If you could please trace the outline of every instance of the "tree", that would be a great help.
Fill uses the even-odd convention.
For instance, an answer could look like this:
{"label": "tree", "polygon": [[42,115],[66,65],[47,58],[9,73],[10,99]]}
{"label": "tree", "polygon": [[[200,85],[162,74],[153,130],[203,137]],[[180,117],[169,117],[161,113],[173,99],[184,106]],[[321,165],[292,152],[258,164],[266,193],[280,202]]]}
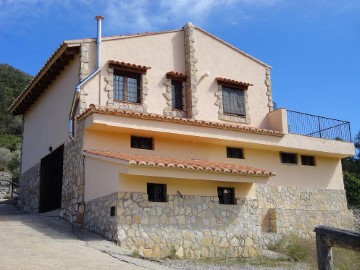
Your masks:
{"label": "tree", "polygon": [[344,175],[344,185],[346,190],[348,205],[355,208],[360,208],[360,130],[355,137],[354,143],[356,150],[356,155],[353,157],[346,158],[342,160],[342,163]]}

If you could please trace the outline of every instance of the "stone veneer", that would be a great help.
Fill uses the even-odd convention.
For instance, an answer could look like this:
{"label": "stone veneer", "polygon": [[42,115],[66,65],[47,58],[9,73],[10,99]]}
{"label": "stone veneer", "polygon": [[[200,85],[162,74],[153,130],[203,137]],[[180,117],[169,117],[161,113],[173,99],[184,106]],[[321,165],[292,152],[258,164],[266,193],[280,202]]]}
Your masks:
{"label": "stone veneer", "polygon": [[222,85],[218,84],[218,91],[215,92],[216,100],[215,105],[219,106],[218,113],[218,118],[221,120],[240,123],[250,124],[250,107],[248,101],[248,90],[242,90],[244,91],[244,95],[245,107],[246,115],[245,117],[234,115],[229,114],[225,114],[223,110],[223,100]]}
{"label": "stone veneer", "polygon": [[146,76],[146,74],[141,74],[141,98],[140,96],[141,103],[125,102],[118,100],[114,100],[114,81],[113,83],[114,75],[114,69],[108,67],[107,72],[107,76],[104,77],[105,82],[106,82],[105,86],[104,91],[108,92],[107,96],[108,98],[106,104],[109,107],[120,109],[130,110],[142,112],[147,112],[147,108],[148,108],[147,104],[145,102],[146,97],[148,93],[148,80]]}
{"label": "stone veneer", "polygon": [[197,70],[196,65],[198,60],[195,56],[195,52],[196,50],[194,46],[195,41],[194,36],[194,25],[191,23],[187,23],[184,27],[184,38],[185,60],[185,73],[187,77],[186,84],[185,82],[186,88],[186,101],[187,117],[190,118],[195,119],[198,114],[198,111],[196,107],[198,99],[196,98],[197,86],[197,74],[196,76]]}
{"label": "stone veneer", "polygon": [[187,115],[187,106],[186,95],[183,94],[186,93],[186,87],[185,83],[182,83],[182,91],[183,95],[182,96],[183,106],[183,110],[181,110],[173,109],[172,98],[172,86],[171,79],[166,79],[164,83],[164,85],[166,89],[165,93],[163,94],[166,100],[167,105],[164,109],[164,115],[167,116],[185,118]]}
{"label": "stone veneer", "polygon": [[75,137],[74,141],[67,142],[64,147],[63,183],[62,192],[62,200],[60,213],[59,215],[69,221],[77,228],[82,228],[83,226],[85,208],[84,201],[85,178],[84,167],[84,160],[82,154],[83,141],[84,119],[79,121],[77,121]]}
{"label": "stone veneer", "polygon": [[273,111],[273,107],[272,92],[271,77],[270,72],[270,68],[268,67],[266,67],[266,75],[265,84],[267,88],[267,90],[266,94],[268,97],[268,103],[269,111]]}
{"label": "stone veneer", "polygon": [[312,238],[316,235],[313,231],[315,226],[322,224],[339,228],[350,229],[354,229],[354,219],[350,210],[348,210],[347,205],[345,190],[337,190],[314,188],[290,187],[281,186],[273,187],[265,185],[257,185],[256,189],[260,213],[262,217],[262,223],[266,217],[267,212],[270,211],[270,228],[264,231],[276,232],[282,234],[295,234],[302,238]]}
{"label": "stone veneer", "polygon": [[32,167],[28,170],[20,175],[19,180],[19,191],[18,204],[20,208],[27,212],[34,213],[39,213],[40,187],[40,163],[38,163]]}
{"label": "stone veneer", "polygon": [[[82,43],[80,53],[80,65],[79,76],[81,80],[82,80],[88,76],[89,72],[89,44],[85,43]],[[80,113],[84,111],[87,107],[86,96],[88,95],[84,89],[84,87],[82,87],[80,91],[79,105],[79,109],[78,107]]]}
{"label": "stone veneer", "polygon": [[[255,256],[260,248],[265,248],[271,242],[278,240],[285,234],[294,234],[304,238],[310,238],[315,236],[313,232],[315,226],[321,224],[344,228],[353,229],[353,218],[346,205],[345,191],[308,188],[290,187],[272,187],[264,185],[257,185],[257,199],[245,199],[237,198],[237,205],[220,205],[217,197],[189,196],[168,195],[168,201],[163,203],[155,202],[149,202],[147,194],[141,193],[114,193],[86,203],[85,227],[116,242],[122,247],[136,251],[148,257],[160,257],[168,255],[174,248],[178,257],[222,257]],[[110,217],[110,206],[116,206],[116,217]],[[269,225],[269,229],[264,228],[264,220],[265,216]]]}

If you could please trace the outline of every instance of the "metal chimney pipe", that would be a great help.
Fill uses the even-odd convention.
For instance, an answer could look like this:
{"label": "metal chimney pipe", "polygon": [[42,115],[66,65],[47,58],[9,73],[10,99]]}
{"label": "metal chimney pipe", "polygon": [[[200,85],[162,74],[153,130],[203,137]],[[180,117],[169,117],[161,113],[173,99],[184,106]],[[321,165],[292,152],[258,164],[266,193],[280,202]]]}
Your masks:
{"label": "metal chimney pipe", "polygon": [[95,18],[97,21],[97,68],[100,68],[101,64],[101,48],[102,30],[102,20],[105,18],[102,16],[96,16]]}
{"label": "metal chimney pipe", "polygon": [[95,70],[90,74],[82,80],[80,82],[75,88],[75,91],[73,99],[69,116],[68,129],[69,138],[74,141],[74,126],[75,110],[76,104],[80,96],[80,91],[81,87],[97,74],[100,72],[101,68],[101,47],[102,31],[102,27],[101,23],[104,18],[103,16],[96,16],[95,18],[97,21],[97,41],[96,39],[97,47],[97,66]]}

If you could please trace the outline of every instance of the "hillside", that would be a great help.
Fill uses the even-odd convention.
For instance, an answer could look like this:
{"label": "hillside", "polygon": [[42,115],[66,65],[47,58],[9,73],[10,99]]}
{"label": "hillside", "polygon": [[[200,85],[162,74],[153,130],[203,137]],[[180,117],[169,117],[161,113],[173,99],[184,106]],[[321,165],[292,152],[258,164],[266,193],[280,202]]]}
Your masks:
{"label": "hillside", "polygon": [[30,81],[32,76],[6,64],[0,64],[0,171],[11,171],[15,176],[18,172],[19,157],[20,155],[19,148],[21,143],[22,123],[22,116],[13,117],[7,110],[14,100]]}

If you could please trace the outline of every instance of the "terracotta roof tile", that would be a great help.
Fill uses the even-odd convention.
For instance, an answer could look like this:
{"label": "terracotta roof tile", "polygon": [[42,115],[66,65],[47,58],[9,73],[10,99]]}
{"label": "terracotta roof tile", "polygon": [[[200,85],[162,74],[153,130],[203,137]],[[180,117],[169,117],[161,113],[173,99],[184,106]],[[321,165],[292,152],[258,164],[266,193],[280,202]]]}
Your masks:
{"label": "terracotta roof tile", "polygon": [[179,72],[171,71],[166,73],[166,78],[169,79],[178,79],[182,81],[186,81],[187,77],[185,74]]}
{"label": "terracotta roof tile", "polygon": [[229,85],[229,86],[242,87],[248,88],[248,86],[253,86],[253,84],[245,82],[238,81],[230,79],[220,77],[216,77],[217,82],[220,84]]}
{"label": "terracotta roof tile", "polygon": [[202,171],[223,173],[243,175],[264,176],[275,176],[276,174],[268,170],[255,168],[254,167],[238,165],[239,164],[226,164],[228,163],[210,161],[197,159],[189,159],[177,158],[165,157],[153,155],[144,155],[123,153],[113,152],[98,150],[84,150],[84,154],[92,155],[114,159],[120,160],[126,162],[130,166],[144,166],[155,167],[174,168],[188,170]]}
{"label": "terracotta roof tile", "polygon": [[117,61],[113,60],[109,60],[109,66],[127,69],[128,70],[133,70],[138,71],[145,72],[148,70],[146,69],[151,69],[151,67],[148,67],[140,65],[132,64],[130,63]]}
{"label": "terracotta roof tile", "polygon": [[145,113],[127,110],[118,109],[91,104],[84,112],[77,117],[77,119],[83,119],[92,114],[93,113],[105,114],[110,115],[116,115],[125,117],[129,117],[152,120],[176,123],[195,126],[208,127],[229,130],[267,135],[278,136],[284,136],[284,133],[278,131],[258,128],[236,124],[232,124],[220,122],[215,122],[185,118],[174,117],[151,113]]}

